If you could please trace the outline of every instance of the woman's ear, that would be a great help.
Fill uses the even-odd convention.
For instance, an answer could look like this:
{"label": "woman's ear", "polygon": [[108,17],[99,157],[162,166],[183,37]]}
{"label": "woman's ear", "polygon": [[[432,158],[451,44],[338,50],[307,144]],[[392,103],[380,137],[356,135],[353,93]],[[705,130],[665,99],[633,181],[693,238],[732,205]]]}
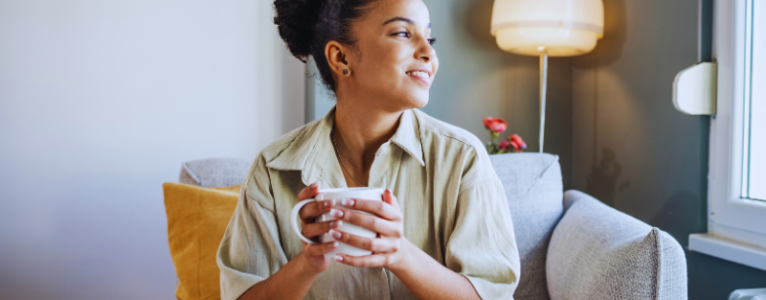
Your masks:
{"label": "woman's ear", "polygon": [[337,77],[343,76],[347,76],[351,74],[350,64],[347,61],[345,53],[348,49],[343,45],[336,41],[331,41],[327,43],[325,50],[325,55],[328,61],[329,65]]}

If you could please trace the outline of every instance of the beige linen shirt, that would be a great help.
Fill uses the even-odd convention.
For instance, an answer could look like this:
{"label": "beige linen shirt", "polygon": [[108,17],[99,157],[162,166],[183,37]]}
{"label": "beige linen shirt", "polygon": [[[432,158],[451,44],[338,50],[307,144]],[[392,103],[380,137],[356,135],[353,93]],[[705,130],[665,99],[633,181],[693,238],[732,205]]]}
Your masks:
{"label": "beige linen shirt", "polygon": [[[389,188],[398,199],[403,214],[404,236],[442,265],[468,278],[483,299],[511,299],[519,280],[520,263],[512,222],[503,187],[490,163],[488,155],[480,140],[469,132],[437,120],[416,109],[403,111],[396,133],[378,149],[370,171],[369,186]],[[347,187],[330,139],[334,118],[334,108],[325,118],[315,121],[285,135],[263,150],[256,159],[243,185],[238,204],[218,250],[217,261],[221,274],[222,299],[236,299],[252,286],[274,274],[303,250],[301,241],[290,227],[290,211],[298,201],[297,196],[302,189],[313,182],[322,181],[322,189]],[[328,269],[319,275],[305,299],[416,299],[394,274],[384,268],[360,268],[347,266],[333,261]]]}

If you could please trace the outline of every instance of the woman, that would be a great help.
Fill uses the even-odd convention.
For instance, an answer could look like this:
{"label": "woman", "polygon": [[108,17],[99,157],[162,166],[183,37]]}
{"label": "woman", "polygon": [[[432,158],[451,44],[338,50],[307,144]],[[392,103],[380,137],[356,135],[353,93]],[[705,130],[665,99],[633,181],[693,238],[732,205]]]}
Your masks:
{"label": "woman", "polygon": [[[417,109],[425,106],[429,99],[429,90],[439,66],[431,35],[430,16],[422,0],[275,0],[275,23],[292,54],[303,61],[313,55],[323,82],[337,95],[337,105],[324,119],[313,122],[280,138],[259,154],[243,186],[239,202],[218,252],[223,299],[510,299],[518,282],[519,261],[510,214],[502,186],[480,141],[466,131],[431,118]],[[325,188],[365,186],[389,188],[383,196],[383,206],[365,200],[321,201],[305,206],[300,212],[305,236],[313,238],[329,232],[336,241],[317,245],[306,244],[290,231],[290,211],[298,201],[315,197],[320,187]],[[358,257],[340,255],[330,258],[323,255],[335,249],[338,242],[373,251],[373,255]],[[335,230],[343,221],[377,231],[379,238],[368,239]],[[314,223],[314,217],[332,211],[340,221]],[[370,212],[372,216],[350,212],[347,208]]]}

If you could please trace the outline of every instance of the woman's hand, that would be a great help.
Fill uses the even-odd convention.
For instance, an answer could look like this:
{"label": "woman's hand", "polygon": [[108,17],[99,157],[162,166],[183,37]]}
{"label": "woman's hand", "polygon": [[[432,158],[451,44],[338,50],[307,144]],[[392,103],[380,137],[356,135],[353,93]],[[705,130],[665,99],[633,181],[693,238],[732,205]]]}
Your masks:
{"label": "woman's hand", "polygon": [[379,234],[377,238],[367,238],[332,229],[331,235],[335,240],[357,248],[372,251],[373,255],[361,256],[350,256],[343,254],[337,254],[335,260],[347,265],[359,267],[383,267],[393,271],[399,267],[409,251],[411,244],[403,235],[403,217],[397,200],[390,190],[386,190],[382,196],[383,202],[357,199],[346,199],[342,203],[344,207],[373,214],[373,216],[343,209],[336,210],[343,213],[341,217],[336,213],[335,217],[341,220],[370,230]]}
{"label": "woman's hand", "polygon": [[[339,227],[343,223],[340,220],[317,223],[314,221],[316,217],[331,211],[335,206],[335,201],[331,200],[318,201],[305,205],[299,212],[302,224],[302,234],[309,239],[314,239],[319,236]],[[303,242],[303,248],[301,253],[298,257],[303,259],[310,272],[317,274],[326,270],[331,262],[331,258],[323,255],[332,251],[339,245],[336,241],[321,244],[310,244]],[[319,182],[309,185],[301,191],[298,196],[298,200],[301,201],[315,197],[319,193],[320,183]]]}

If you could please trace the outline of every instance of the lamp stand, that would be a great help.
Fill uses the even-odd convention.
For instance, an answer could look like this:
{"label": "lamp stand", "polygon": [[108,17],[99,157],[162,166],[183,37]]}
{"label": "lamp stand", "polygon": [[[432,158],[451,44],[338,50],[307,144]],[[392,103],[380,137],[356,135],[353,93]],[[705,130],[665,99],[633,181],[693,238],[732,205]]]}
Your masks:
{"label": "lamp stand", "polygon": [[548,55],[546,47],[540,47],[540,89],[539,93],[540,97],[540,120],[539,143],[539,152],[543,153],[544,138],[545,120],[546,98],[547,83],[548,61]]}

